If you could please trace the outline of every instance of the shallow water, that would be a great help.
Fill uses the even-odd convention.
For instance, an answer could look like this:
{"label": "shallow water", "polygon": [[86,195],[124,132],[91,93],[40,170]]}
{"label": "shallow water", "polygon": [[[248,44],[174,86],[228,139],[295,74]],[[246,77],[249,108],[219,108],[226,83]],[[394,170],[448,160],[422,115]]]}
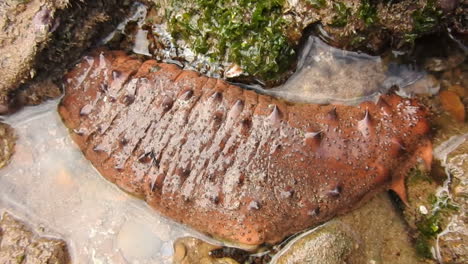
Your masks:
{"label": "shallow water", "polygon": [[[358,52],[341,50],[328,45],[318,37],[310,36],[300,50],[297,70],[283,85],[269,89],[264,89],[260,87],[253,87],[256,91],[300,103],[316,103],[321,104],[336,103],[353,105],[366,101],[376,101],[380,95],[384,94],[393,87],[399,87],[398,94],[404,97],[409,97],[415,94],[436,94],[439,90],[439,86],[429,80],[425,80],[428,75],[425,71],[417,69],[409,65],[404,65],[395,63],[394,53],[384,58],[373,56]],[[420,80],[418,87],[413,86]]]}
{"label": "shallow water", "polygon": [[5,120],[14,128],[18,136],[16,152],[8,166],[0,170],[0,211],[5,210],[13,213],[37,228],[44,229],[44,233],[64,238],[70,247],[73,263],[171,263],[173,241],[182,236],[190,235],[215,243],[207,237],[203,236],[159,215],[142,201],[127,194],[105,180],[90,164],[71,140],[56,111],[57,101],[50,101],[40,106],[27,108]]}

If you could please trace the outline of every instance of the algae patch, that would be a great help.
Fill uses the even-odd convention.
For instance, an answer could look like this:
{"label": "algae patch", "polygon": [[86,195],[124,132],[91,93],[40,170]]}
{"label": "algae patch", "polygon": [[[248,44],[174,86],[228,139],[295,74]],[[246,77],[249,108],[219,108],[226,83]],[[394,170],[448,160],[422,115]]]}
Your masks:
{"label": "algae patch", "polygon": [[254,76],[258,76],[263,79],[270,79],[277,74],[284,72],[290,68],[295,52],[284,32],[286,28],[286,22],[282,17],[282,10],[285,0],[262,0],[258,1],[246,0],[237,1],[221,0],[205,1],[207,0],[177,1],[173,0],[166,10],[169,23],[169,30],[176,39],[182,38],[195,52],[209,56],[214,62],[219,60],[237,64],[247,73]]}

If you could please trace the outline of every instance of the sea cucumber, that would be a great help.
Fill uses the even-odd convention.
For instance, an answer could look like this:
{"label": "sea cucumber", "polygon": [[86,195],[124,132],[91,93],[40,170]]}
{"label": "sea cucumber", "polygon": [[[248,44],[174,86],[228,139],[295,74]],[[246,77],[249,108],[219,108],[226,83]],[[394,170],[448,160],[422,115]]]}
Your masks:
{"label": "sea cucumber", "polygon": [[65,95],[59,106],[59,111],[73,138],[84,154],[104,177],[126,191],[143,198],[160,213],[200,231],[225,240],[252,245],[277,242],[294,233],[323,222],[338,214],[346,212],[377,191],[392,188],[405,201],[404,175],[421,160],[430,167],[432,155],[427,109],[413,99],[404,99],[396,95],[383,95],[377,103],[365,102],[355,106],[333,105],[295,104],[240,88],[217,79],[202,76],[195,72],[183,70],[175,65],[160,63],[153,60],[142,62],[119,51],[97,51],[82,60],[64,79]]}

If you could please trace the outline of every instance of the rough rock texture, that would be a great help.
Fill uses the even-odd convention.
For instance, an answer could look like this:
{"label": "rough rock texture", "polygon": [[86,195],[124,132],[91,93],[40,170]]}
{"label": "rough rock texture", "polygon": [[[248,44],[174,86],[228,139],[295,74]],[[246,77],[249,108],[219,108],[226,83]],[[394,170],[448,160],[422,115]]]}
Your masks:
{"label": "rough rock texture", "polygon": [[190,264],[194,263],[207,264],[238,264],[238,262],[230,258],[225,257],[221,258],[216,258],[211,255],[211,252],[216,249],[221,248],[218,246],[212,245],[201,240],[191,237],[184,237],[180,238],[174,242],[174,249],[173,264]]}
{"label": "rough rock texture", "polygon": [[123,11],[120,10],[124,1],[116,0],[83,1],[75,0],[34,0],[28,1],[6,0],[0,2],[0,113],[10,112],[9,106],[16,103],[12,91],[19,88],[21,84],[35,77],[41,80],[50,76],[59,76],[67,66],[76,61],[84,50],[91,45],[94,39],[111,30],[107,25],[122,17]]}
{"label": "rough rock texture", "polygon": [[[385,264],[432,263],[423,260],[417,256],[410,237],[407,232],[407,227],[401,216],[400,212],[395,207],[387,193],[381,193],[364,206],[346,215],[336,218],[322,226],[302,234],[293,240],[275,256],[271,264],[288,263],[376,263]],[[324,246],[328,250],[323,250]]]}
{"label": "rough rock texture", "polygon": [[442,30],[444,25],[451,24],[457,8],[461,8],[461,1],[455,0],[422,0],[414,1],[410,0],[396,1],[374,0],[345,0],[341,1],[317,0],[288,0],[289,10],[285,15],[291,25],[288,35],[300,37],[302,30],[313,23],[319,22],[321,26],[319,31],[332,45],[348,49],[357,49],[372,52],[382,52],[386,47],[401,48],[404,44],[412,43],[415,39],[424,35]]}
{"label": "rough rock texture", "polygon": [[4,167],[9,161],[14,152],[14,148],[16,140],[16,137],[12,128],[8,125],[0,122],[0,168]]}
{"label": "rough rock texture", "polygon": [[[172,0],[153,0],[158,10],[169,11],[163,16],[160,11],[149,12],[146,29],[152,28],[154,36],[166,38],[159,29],[161,24],[167,25],[170,33],[174,39],[167,39],[154,45],[156,52],[152,52],[155,57],[165,53],[171,55],[173,59],[184,60],[188,65],[233,79],[237,82],[259,83],[268,87],[273,87],[284,81],[294,69],[295,52],[304,37],[310,35],[311,31],[336,47],[379,54],[392,49],[410,50],[415,40],[422,36],[437,32],[443,32],[448,26],[453,33],[466,31],[466,4],[456,0],[401,0],[397,1],[379,0],[280,0],[276,1],[260,0],[233,1],[229,0],[215,0],[211,1],[195,0],[180,1]],[[207,55],[211,62],[206,64],[200,55]],[[210,16],[218,18],[213,21]],[[167,22],[160,21],[167,18]]]}
{"label": "rough rock texture", "polygon": [[0,263],[9,264],[66,264],[71,262],[67,251],[67,247],[64,241],[56,239],[39,237],[31,231],[31,230],[18,220],[5,212],[0,222]]}
{"label": "rough rock texture", "polygon": [[328,264],[351,263],[364,263],[362,257],[359,262],[355,262],[350,256],[354,249],[354,248],[358,248],[356,241],[354,241],[352,236],[340,230],[339,224],[337,228],[336,224],[328,224],[324,227],[320,227],[316,230],[307,233],[299,238],[284,252],[272,262],[276,264],[298,264],[302,263],[311,264]]}
{"label": "rough rock texture", "polygon": [[348,210],[377,190],[391,187],[405,200],[404,177],[407,171],[421,158],[430,166],[432,154],[425,108],[413,100],[403,99],[395,95],[383,96],[377,104],[367,102],[355,107],[338,105],[292,104],[231,85],[219,80],[200,76],[194,72],[181,70],[176,65],[162,64],[152,60],[142,63],[119,52],[101,52],[85,58],[65,79],[66,94],[58,109],[65,123],[73,132],[72,136],[87,157],[102,175],[128,192],[144,197],[147,202],[163,214],[203,232],[229,240],[247,244],[275,243],[290,234],[322,222]]}
{"label": "rough rock texture", "polygon": [[466,245],[468,244],[468,133],[466,133],[464,144],[461,145],[447,157],[445,168],[449,171],[452,176],[451,191],[452,202],[459,208],[449,217],[447,225],[438,238],[440,249],[438,257],[445,263],[468,263],[468,249]]}

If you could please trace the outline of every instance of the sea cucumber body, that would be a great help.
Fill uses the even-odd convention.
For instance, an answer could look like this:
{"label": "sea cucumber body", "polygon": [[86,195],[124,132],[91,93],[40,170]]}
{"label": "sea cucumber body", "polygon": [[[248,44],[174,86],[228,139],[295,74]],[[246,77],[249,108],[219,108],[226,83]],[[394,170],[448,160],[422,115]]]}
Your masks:
{"label": "sea cucumber body", "polygon": [[293,104],[230,85],[221,80],[201,76],[195,72],[182,70],[174,65],[158,63],[152,60],[141,62],[116,51],[102,51],[86,57],[64,78],[65,95],[59,107],[59,111],[74,140],[86,156],[103,176],[123,189],[145,199],[150,205],[163,214],[205,233],[231,241],[247,244],[275,243],[293,233],[318,224],[350,209],[374,191],[386,188],[416,163],[430,143],[428,138],[429,126],[426,119],[427,111],[415,101],[392,95],[382,96],[378,103],[365,102],[358,106]]}

